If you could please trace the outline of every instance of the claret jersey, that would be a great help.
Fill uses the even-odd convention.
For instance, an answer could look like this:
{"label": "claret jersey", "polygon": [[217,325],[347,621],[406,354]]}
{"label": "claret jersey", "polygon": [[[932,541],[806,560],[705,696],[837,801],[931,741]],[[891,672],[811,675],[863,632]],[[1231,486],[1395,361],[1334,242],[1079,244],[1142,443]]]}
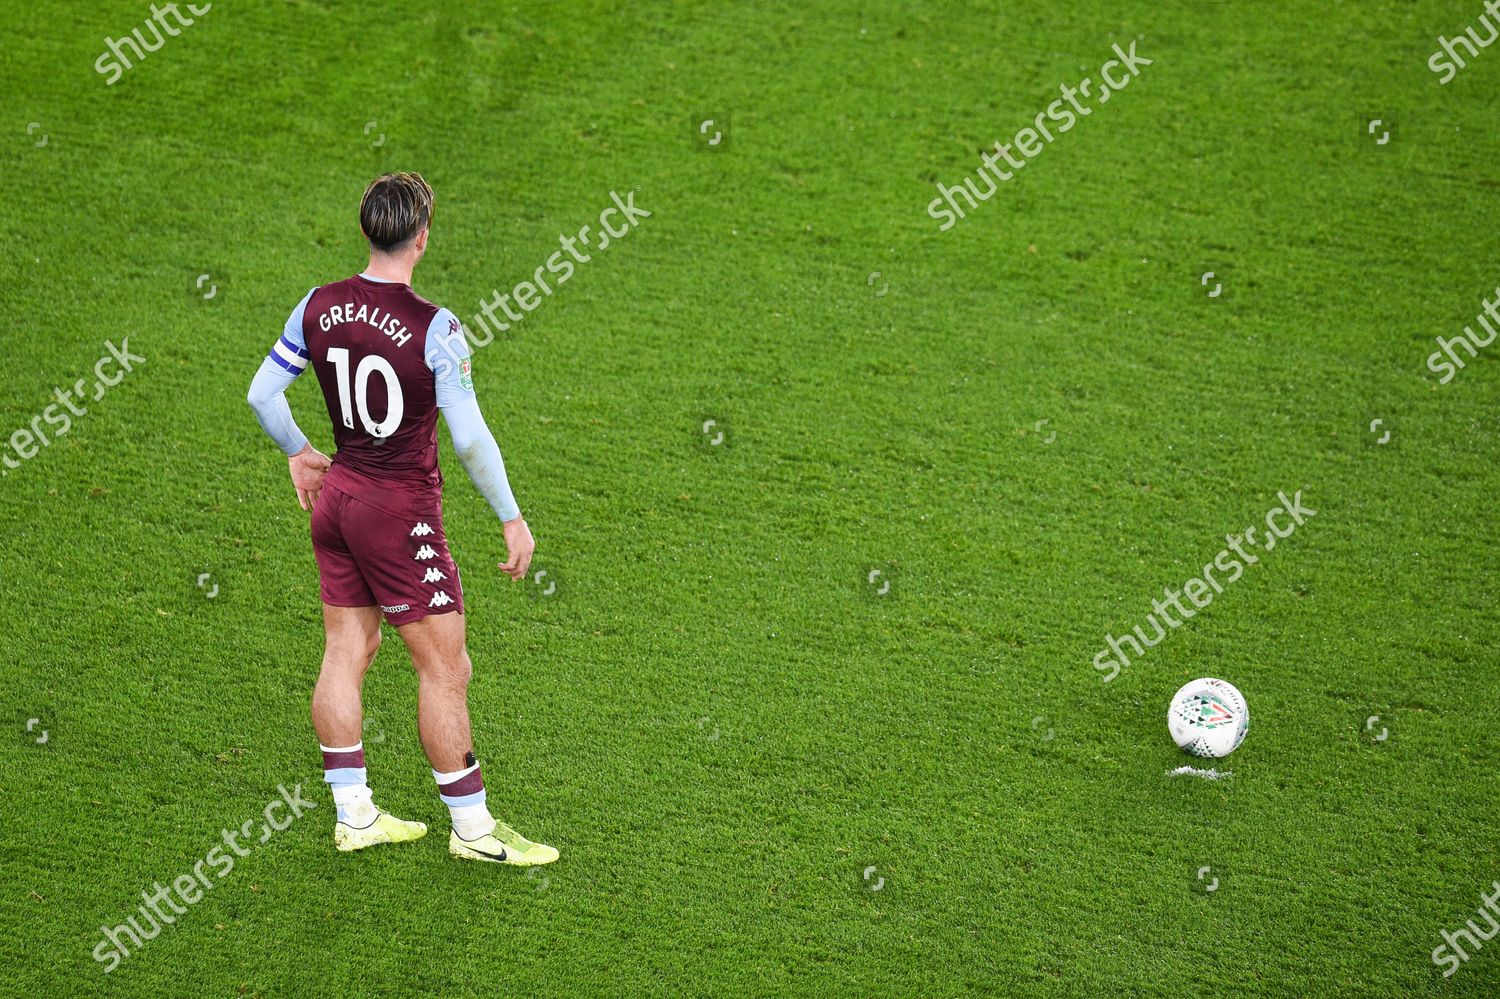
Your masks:
{"label": "claret jersey", "polygon": [[288,323],[287,334],[272,356],[290,370],[310,364],[320,384],[331,422],[336,450],[329,476],[333,484],[438,493],[443,483],[437,460],[436,415],[455,393],[473,395],[468,352],[457,317],[418,296],[408,285],[381,281],[358,275],[311,291]]}

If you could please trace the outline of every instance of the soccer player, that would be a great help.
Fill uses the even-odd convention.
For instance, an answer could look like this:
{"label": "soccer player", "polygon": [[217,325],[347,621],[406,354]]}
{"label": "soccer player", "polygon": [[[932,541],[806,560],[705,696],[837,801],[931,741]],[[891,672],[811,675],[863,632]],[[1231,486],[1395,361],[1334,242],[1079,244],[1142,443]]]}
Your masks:
{"label": "soccer player", "polygon": [[[509,559],[498,566],[514,580],[524,579],[535,545],[510,488],[501,454],[476,402],[468,346],[457,317],[414,294],[410,279],[428,244],[434,192],[418,173],[382,175],[367,187],[360,205],[360,226],[370,246],[369,266],[353,278],[315,288],[297,305],[253,381],[247,398],[262,427],[288,457],[291,481],[302,508],[312,512],[311,534],[319,575],[327,647],[312,698],[312,718],[336,807],[335,844],[342,851],[421,838],[427,827],[386,814],[371,800],[362,741],[361,685],[380,644],[381,614],[397,629],[419,674],[418,731],[442,800],[451,811],[450,851],[454,857],[524,866],[551,863],[559,851],[528,840],[491,816],[471,740],[466,691],[473,667],[466,649],[464,605],[458,570],[449,552],[442,517],[435,422],[441,410],[459,459],[501,521]],[[310,364],[320,384],[331,420],[336,451],[332,461],[310,445],[293,418],[283,392]]]}

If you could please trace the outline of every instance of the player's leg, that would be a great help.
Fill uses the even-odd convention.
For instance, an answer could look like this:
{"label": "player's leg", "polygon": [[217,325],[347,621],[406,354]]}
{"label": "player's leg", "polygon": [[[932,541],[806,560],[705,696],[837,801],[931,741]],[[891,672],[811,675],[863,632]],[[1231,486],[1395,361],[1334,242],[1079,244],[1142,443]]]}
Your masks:
{"label": "player's leg", "polygon": [[342,537],[342,514],[347,496],[328,486],[314,509],[312,532],[324,603],[325,651],[310,710],[323,757],[325,780],[330,786],[337,810],[335,844],[342,851],[420,838],[427,829],[422,823],[406,822],[384,813],[374,804],[368,784],[362,737],[361,685],[380,645],[380,611]]}
{"label": "player's leg", "polygon": [[380,642],[380,612],[378,606],[352,607],[333,606],[325,603],[323,609],[325,632],[325,651],[311,703],[312,720],[321,745],[348,747],[360,742],[362,730],[362,682],[377,653]]}
{"label": "player's leg", "polygon": [[418,708],[418,731],[424,749],[434,769],[446,772],[464,768],[472,747],[467,701],[467,692],[472,670],[465,643],[465,618],[462,612],[423,616],[416,621],[398,626],[398,631],[409,650],[419,681]]}
{"label": "player's leg", "polygon": [[420,738],[430,761],[441,798],[449,808],[453,828],[450,837],[450,853],[461,858],[528,866],[549,863],[558,858],[557,849],[527,840],[508,825],[496,821],[489,813],[481,768],[473,752],[467,698],[472,666],[466,649],[464,613],[452,612],[425,616],[397,628],[409,650],[419,681],[418,721]]}

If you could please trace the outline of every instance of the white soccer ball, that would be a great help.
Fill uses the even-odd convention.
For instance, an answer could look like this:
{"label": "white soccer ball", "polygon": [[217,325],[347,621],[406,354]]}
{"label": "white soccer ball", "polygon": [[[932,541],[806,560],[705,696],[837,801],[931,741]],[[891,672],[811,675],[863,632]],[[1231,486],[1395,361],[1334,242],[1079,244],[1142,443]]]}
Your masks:
{"label": "white soccer ball", "polygon": [[1234,751],[1244,739],[1249,727],[1248,705],[1240,691],[1227,681],[1213,678],[1200,678],[1185,685],[1175,693],[1168,711],[1168,724],[1172,737],[1179,747],[1195,756],[1213,758],[1223,757]]}

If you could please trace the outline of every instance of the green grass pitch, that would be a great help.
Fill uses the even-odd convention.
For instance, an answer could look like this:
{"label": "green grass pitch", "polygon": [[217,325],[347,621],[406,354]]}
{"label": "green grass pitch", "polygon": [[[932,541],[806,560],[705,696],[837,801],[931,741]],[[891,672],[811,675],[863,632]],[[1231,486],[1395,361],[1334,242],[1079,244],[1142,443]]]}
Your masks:
{"label": "green grass pitch", "polygon": [[[1428,57],[1484,14],[1478,0],[741,3],[220,2],[110,83],[95,62],[151,15],[146,0],[6,4],[0,431],[1,680],[10,731],[0,757],[0,995],[1492,996],[1500,992],[1500,937],[1447,976],[1432,956],[1500,877],[1497,610],[1500,345],[1481,349],[1445,384],[1426,363],[1438,337],[1459,337],[1500,286],[1500,45],[1443,82]],[[524,280],[619,193],[652,213],[475,356],[475,384],[534,532],[546,585],[501,578],[501,530],[442,440],[448,520],[469,606],[474,732],[496,813],[564,854],[532,875],[447,858],[445,816],[416,738],[410,661],[390,630],[365,691],[371,784],[384,807],[434,827],[422,843],[338,856],[307,705],[322,646],[315,564],[283,462],[243,402],[250,378],[302,294],[364,266],[356,203],[366,181],[395,168],[423,171],[439,199],[417,291],[472,322],[483,300]],[[1317,514],[1109,683],[1092,660],[1245,529],[1298,489]],[[946,231],[926,211],[931,200],[1131,42],[1150,63]],[[213,889],[111,971],[92,954],[102,933],[298,783],[317,807],[249,851]],[[1171,693],[1195,676],[1223,676],[1246,693],[1254,723],[1219,782],[1166,775],[1186,763],[1164,724]],[[16,437],[49,405],[125,342],[143,360],[44,446]],[[301,378],[288,398],[315,444],[332,448],[315,379]]]}

